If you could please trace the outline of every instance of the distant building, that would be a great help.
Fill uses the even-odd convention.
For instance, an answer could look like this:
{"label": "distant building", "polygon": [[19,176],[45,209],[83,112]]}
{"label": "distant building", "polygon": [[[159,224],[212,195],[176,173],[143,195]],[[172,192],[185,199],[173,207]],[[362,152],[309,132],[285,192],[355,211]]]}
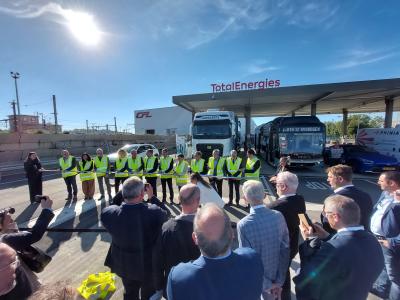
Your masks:
{"label": "distant building", "polygon": [[182,108],[177,106],[172,107],[168,107],[152,109],[140,110],[135,111],[135,134],[144,134],[167,135],[173,135],[177,134],[181,135],[185,135],[189,134],[189,128],[192,121],[192,113]]}
{"label": "distant building", "polygon": [[[39,117],[34,115],[16,115],[14,120],[14,115],[9,115],[8,118],[9,118],[10,130],[11,132],[32,133],[56,133],[56,126],[51,123],[44,123],[46,122],[40,123],[39,121]],[[57,132],[61,133],[62,129],[62,125],[57,125]]]}

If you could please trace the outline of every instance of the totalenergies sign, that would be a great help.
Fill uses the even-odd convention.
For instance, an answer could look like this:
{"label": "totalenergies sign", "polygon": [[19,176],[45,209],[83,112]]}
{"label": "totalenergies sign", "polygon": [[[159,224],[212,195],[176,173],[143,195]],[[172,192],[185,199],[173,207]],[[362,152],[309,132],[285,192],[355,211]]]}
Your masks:
{"label": "totalenergies sign", "polygon": [[260,81],[242,82],[238,81],[226,84],[227,83],[220,83],[222,84],[215,83],[211,84],[212,90],[213,93],[218,92],[226,92],[233,91],[248,90],[259,89],[276,88],[280,86],[280,80],[271,80],[267,79]]}

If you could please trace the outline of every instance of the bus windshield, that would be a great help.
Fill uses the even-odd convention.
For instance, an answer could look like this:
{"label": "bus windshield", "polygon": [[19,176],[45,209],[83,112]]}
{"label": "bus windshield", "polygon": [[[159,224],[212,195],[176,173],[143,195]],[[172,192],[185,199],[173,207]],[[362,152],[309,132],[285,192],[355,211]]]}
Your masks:
{"label": "bus windshield", "polygon": [[225,139],[230,138],[232,134],[231,129],[231,125],[229,120],[208,120],[204,121],[194,122],[192,129],[193,138],[198,139]]}
{"label": "bus windshield", "polygon": [[304,133],[300,133],[296,132],[297,133],[279,133],[279,140],[281,152],[283,154],[303,153],[316,154],[322,154],[323,149],[324,145],[324,137],[323,133],[319,132],[312,133],[308,132]]}

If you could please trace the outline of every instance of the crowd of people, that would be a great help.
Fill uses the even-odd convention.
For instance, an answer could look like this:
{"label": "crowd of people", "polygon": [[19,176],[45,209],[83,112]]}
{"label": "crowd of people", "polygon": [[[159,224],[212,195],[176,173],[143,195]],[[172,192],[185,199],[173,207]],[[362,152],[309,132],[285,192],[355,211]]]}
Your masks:
{"label": "crowd of people", "polygon": [[[165,148],[158,159],[150,150],[142,160],[134,152],[127,158],[122,152],[116,163],[115,177],[121,179],[122,189],[117,188],[113,203],[101,212],[101,222],[111,236],[111,244],[104,263],[123,280],[124,299],[214,299],[241,300],[264,299],[291,299],[291,286],[294,282],[297,299],[347,299],[351,300],[366,299],[370,292],[384,299],[400,300],[400,172],[390,171],[382,173],[377,183],[383,191],[375,204],[369,195],[352,184],[352,167],[340,164],[327,168],[327,181],[333,189],[333,194],[325,199],[319,222],[306,224],[299,219],[299,214],[306,214],[305,200],[297,191],[299,183],[298,177],[287,169],[287,159],[282,159],[279,169],[272,179],[276,187],[277,199],[266,205],[264,186],[259,180],[260,163],[251,149],[244,165],[234,150],[229,158],[222,158],[216,149],[206,165],[199,152],[190,163],[178,158],[175,164]],[[52,217],[51,200],[47,198],[42,200],[43,211],[31,233],[17,232],[8,211],[0,212],[0,299],[18,299],[14,295],[23,295],[25,300],[35,289],[15,253],[40,239]],[[106,176],[111,169],[100,148],[94,161],[87,154],[78,165],[65,149],[60,163],[64,179],[76,176],[78,169],[85,174],[92,172],[96,178],[100,172]],[[243,176],[247,180],[242,184],[243,199],[250,207],[249,214],[239,221],[235,230],[224,208],[224,202],[221,198],[223,180],[229,180],[229,204],[239,201],[238,191]],[[173,218],[165,204],[167,198],[166,187],[172,191],[172,177],[179,189],[178,199],[182,213]],[[292,279],[289,271],[292,260],[298,253],[300,257],[300,269]],[[157,198],[155,182],[159,176],[163,187],[162,199]],[[70,196],[75,195],[73,179],[65,180]],[[86,185],[85,191],[91,194],[92,188]],[[236,237],[239,246],[233,246]]]}

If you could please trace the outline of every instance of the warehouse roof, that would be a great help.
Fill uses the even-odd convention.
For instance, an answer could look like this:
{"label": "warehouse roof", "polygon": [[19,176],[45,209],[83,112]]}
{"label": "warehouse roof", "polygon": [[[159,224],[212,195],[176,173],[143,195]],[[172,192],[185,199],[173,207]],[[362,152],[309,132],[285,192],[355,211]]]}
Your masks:
{"label": "warehouse roof", "polygon": [[280,116],[291,115],[293,111],[297,115],[309,115],[311,110],[311,104],[316,103],[317,114],[342,113],[345,108],[350,113],[385,112],[385,98],[394,98],[394,111],[400,110],[400,78],[393,79],[389,79],[334,83],[296,86],[251,90],[198,94],[177,96],[173,96],[173,103],[193,112],[204,111],[208,109],[217,108],[229,111],[233,111],[243,117],[246,107],[250,109],[252,117],[263,116]]}

